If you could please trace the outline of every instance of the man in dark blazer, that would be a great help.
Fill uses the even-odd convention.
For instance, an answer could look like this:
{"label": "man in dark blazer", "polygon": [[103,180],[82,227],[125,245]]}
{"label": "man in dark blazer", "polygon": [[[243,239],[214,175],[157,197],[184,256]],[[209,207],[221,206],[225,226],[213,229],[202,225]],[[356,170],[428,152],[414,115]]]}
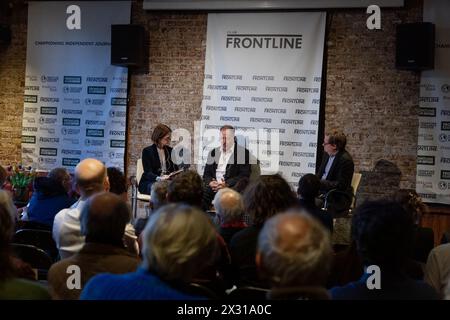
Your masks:
{"label": "man in dark blazer", "polygon": [[208,156],[207,163],[204,170],[203,179],[205,186],[203,204],[204,209],[209,209],[212,200],[216,192],[221,189],[226,187],[233,188],[236,183],[241,179],[250,177],[251,171],[249,151],[245,148],[237,145],[235,137],[235,130],[231,125],[226,125],[220,128],[221,146],[212,150]]}
{"label": "man in dark blazer", "polygon": [[353,198],[353,190],[351,184],[354,171],[354,164],[351,155],[345,150],[346,142],[346,137],[342,132],[334,131],[325,135],[323,145],[325,153],[317,174],[320,180],[321,185],[320,190],[323,195],[332,190],[337,190],[328,197],[329,210],[336,214],[343,212],[349,209]]}

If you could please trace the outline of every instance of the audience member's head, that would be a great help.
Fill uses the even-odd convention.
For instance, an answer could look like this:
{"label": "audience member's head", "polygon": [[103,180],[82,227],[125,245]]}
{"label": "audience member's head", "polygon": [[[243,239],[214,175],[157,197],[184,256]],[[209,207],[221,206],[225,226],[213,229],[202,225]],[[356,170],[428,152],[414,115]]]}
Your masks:
{"label": "audience member's head", "polygon": [[331,263],[332,255],[332,250],[329,237],[329,233],[316,221],[308,215],[295,211],[279,214],[267,220],[259,235],[258,242],[257,264],[263,275],[267,277],[273,287],[320,286],[324,286],[326,281]]}
{"label": "audience member's head", "polygon": [[193,171],[185,171],[175,177],[174,180],[169,183],[167,195],[168,202],[173,203],[183,203],[188,204],[194,206],[201,207],[203,194],[203,184],[202,179],[199,174]]}
{"label": "audience member's head", "polygon": [[314,201],[314,199],[318,196],[320,188],[320,180],[316,175],[312,174],[305,174],[299,181],[297,192],[298,196],[305,200],[306,201]]}
{"label": "audience member's head", "polygon": [[334,147],[335,147],[336,151],[346,150],[345,149],[347,141],[346,136],[342,131],[334,130],[331,131],[326,133],[325,136],[325,142]]}
{"label": "audience member's head", "polygon": [[14,272],[12,264],[10,257],[10,243],[14,233],[15,219],[15,207],[11,198],[10,194],[6,191],[0,189],[0,282],[10,277]]}
{"label": "audience member's head", "polygon": [[399,203],[406,211],[412,215],[413,222],[416,224],[420,223],[422,216],[428,212],[428,207],[424,204],[422,200],[415,190],[409,189],[399,189],[394,193],[393,200]]}
{"label": "audience member's head", "polygon": [[127,182],[125,176],[119,168],[113,167],[108,167],[107,170],[107,174],[109,182],[110,187],[109,192],[111,192],[118,195],[123,197],[125,201],[126,198],[127,200]]}
{"label": "audience member's head", "polygon": [[78,190],[82,198],[85,199],[94,194],[100,192],[109,190],[109,183],[106,168],[103,163],[96,159],[88,158],[83,160],[76,166],[75,171],[75,182]]}
{"label": "audience member's head", "polygon": [[241,194],[243,194],[245,190],[249,184],[250,183],[250,179],[248,177],[244,177],[240,179],[239,179],[235,185],[233,187],[234,190]]}
{"label": "audience member's head", "polygon": [[152,208],[153,210],[157,210],[161,207],[168,203],[167,199],[167,195],[169,183],[167,180],[162,180],[156,182],[152,184],[150,197],[151,199]]}
{"label": "audience member's head", "polygon": [[58,184],[62,186],[68,194],[71,191],[72,187],[72,179],[70,174],[67,170],[67,169],[60,167],[59,167],[52,169],[48,174],[48,178],[52,179],[54,181]]}
{"label": "audience member's head", "polygon": [[411,254],[411,245],[413,237],[413,222],[410,214],[405,211],[401,205],[394,201],[378,200],[367,202],[358,207],[352,221],[352,236],[356,243],[358,252],[365,266],[373,265],[377,265],[382,269],[395,272],[400,271],[405,261]]}
{"label": "audience member's head", "polygon": [[152,215],[143,232],[144,244],[143,254],[144,266],[166,281],[172,281],[188,283],[192,280],[192,278],[215,260],[218,254],[217,234],[211,222],[205,213],[198,209],[187,205],[179,204],[170,204],[161,208]]}
{"label": "audience member's head", "polygon": [[1,165],[0,166],[0,189],[1,189],[6,181],[8,174],[7,176],[7,172],[5,168]]}
{"label": "audience member's head", "polygon": [[231,223],[237,221],[242,221],[242,219],[244,212],[242,197],[239,193],[232,189],[228,188],[223,188],[218,191],[215,196],[213,202],[214,207],[216,211],[216,215],[218,218],[220,224],[226,224]]}
{"label": "audience member's head", "polygon": [[248,186],[243,196],[244,208],[246,213],[249,214],[252,219],[254,225],[262,226],[267,219],[275,215],[276,213],[284,211],[296,205],[297,200],[294,193],[289,185],[280,175],[276,174],[277,175],[262,175],[254,182]]}
{"label": "audience member's head", "polygon": [[120,196],[109,192],[103,192],[94,195],[88,199],[85,205],[82,209],[80,217],[82,235],[86,236],[86,242],[88,242],[107,244],[119,246],[123,246],[123,242],[122,240],[126,224],[130,221],[131,215],[130,210],[127,204]]}

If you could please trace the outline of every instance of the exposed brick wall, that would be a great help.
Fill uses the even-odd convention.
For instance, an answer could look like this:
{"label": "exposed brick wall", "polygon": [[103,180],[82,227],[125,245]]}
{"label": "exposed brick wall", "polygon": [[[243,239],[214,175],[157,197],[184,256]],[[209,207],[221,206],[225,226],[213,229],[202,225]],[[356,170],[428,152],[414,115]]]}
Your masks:
{"label": "exposed brick wall", "polygon": [[[364,9],[338,10],[333,12],[328,44],[327,87],[325,116],[327,128],[342,128],[349,136],[348,148],[355,160],[356,171],[364,173],[359,195],[366,198],[369,193],[378,197],[399,186],[415,188],[415,163],[417,142],[419,75],[406,71],[395,70],[395,25],[399,23],[420,21],[422,16],[422,0],[406,0],[406,7],[399,9],[382,9],[382,30],[370,31],[365,27],[367,16]],[[132,9],[132,23],[144,25],[148,32],[149,50],[149,73],[130,72],[131,79],[127,145],[127,175],[135,174],[135,162],[140,156],[142,148],[150,144],[150,135],[153,128],[160,121],[174,128],[186,128],[193,132],[193,121],[199,120],[201,112],[202,84],[206,41],[207,13],[189,13],[143,12],[142,1],[134,1]],[[23,106],[23,90],[25,74],[27,9],[25,5],[17,5],[9,18],[13,31],[13,43],[7,47],[0,47],[0,127],[0,160],[2,164],[20,160],[20,131]],[[391,163],[382,162],[375,170],[376,162],[383,159]],[[385,180],[394,178],[395,182]]]}

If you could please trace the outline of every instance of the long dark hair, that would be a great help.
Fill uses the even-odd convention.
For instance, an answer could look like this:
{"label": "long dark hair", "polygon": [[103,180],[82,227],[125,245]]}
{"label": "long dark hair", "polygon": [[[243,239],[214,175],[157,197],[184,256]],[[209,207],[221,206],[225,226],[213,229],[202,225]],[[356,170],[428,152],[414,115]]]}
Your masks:
{"label": "long dark hair", "polygon": [[10,243],[13,235],[14,229],[14,222],[12,218],[11,214],[4,205],[0,202],[0,282],[4,281],[12,276],[14,272],[12,262],[10,257],[11,253]]}

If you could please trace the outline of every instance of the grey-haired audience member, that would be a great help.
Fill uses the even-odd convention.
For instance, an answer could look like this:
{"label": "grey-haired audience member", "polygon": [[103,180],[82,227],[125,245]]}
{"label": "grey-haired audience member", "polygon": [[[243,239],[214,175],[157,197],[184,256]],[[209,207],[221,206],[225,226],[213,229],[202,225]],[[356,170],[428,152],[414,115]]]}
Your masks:
{"label": "grey-haired audience member", "polygon": [[290,211],[290,212],[278,214],[266,221],[258,237],[258,245],[256,259],[258,268],[263,276],[268,279],[270,285],[273,290],[306,287],[314,288],[322,291],[326,297],[325,285],[329,270],[332,258],[332,248],[330,243],[329,232],[315,219],[306,213],[302,213],[298,211]]}

